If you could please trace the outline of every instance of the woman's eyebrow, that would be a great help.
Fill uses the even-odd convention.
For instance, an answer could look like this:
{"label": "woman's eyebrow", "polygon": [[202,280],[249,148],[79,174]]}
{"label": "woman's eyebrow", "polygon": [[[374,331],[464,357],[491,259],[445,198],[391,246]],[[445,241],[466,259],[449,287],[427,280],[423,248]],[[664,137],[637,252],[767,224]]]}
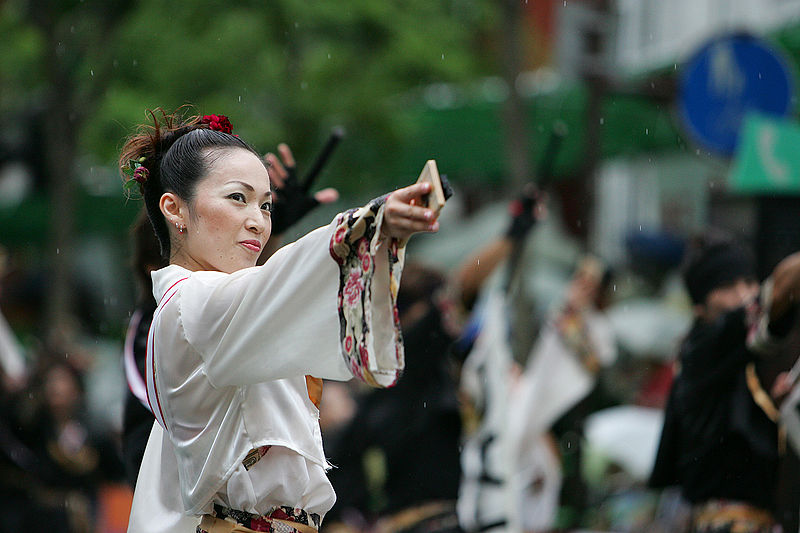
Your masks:
{"label": "woman's eyebrow", "polygon": [[250,191],[255,191],[254,187],[251,185],[245,182],[237,180],[229,180],[231,181],[227,182],[228,184],[235,183],[235,184],[239,184],[245,188]]}
{"label": "woman's eyebrow", "polygon": [[[238,184],[242,186],[249,191],[255,192],[255,190],[253,186],[245,182],[237,180],[232,180],[226,183],[229,184]],[[272,194],[271,190],[267,190],[265,194],[268,198],[272,199]]]}

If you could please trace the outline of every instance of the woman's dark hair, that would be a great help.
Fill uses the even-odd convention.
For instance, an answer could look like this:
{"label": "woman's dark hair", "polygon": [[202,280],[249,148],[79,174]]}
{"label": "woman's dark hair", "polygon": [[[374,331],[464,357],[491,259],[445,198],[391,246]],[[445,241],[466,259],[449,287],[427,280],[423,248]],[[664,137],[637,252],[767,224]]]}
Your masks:
{"label": "woman's dark hair", "polygon": [[[181,112],[183,108],[170,115],[160,108],[149,112],[153,123],[140,126],[136,134],[129,138],[122,149],[119,161],[120,169],[125,169],[131,161],[138,161],[144,158],[142,164],[148,170],[148,178],[140,187],[148,217],[158,240],[162,257],[168,260],[170,253],[170,240],[167,222],[159,207],[160,198],[166,192],[172,192],[188,202],[193,198],[197,184],[207,171],[210,158],[215,150],[230,148],[241,148],[249,151],[258,157],[258,153],[244,141],[234,135],[210,129],[199,116],[185,117]],[[123,172],[123,177],[127,182],[127,177]]]}
{"label": "woman's dark hair", "polygon": [[152,288],[151,271],[166,266],[167,260],[161,256],[160,244],[154,233],[146,212],[142,208],[131,229],[131,268],[137,283],[138,297],[140,304],[153,299]]}

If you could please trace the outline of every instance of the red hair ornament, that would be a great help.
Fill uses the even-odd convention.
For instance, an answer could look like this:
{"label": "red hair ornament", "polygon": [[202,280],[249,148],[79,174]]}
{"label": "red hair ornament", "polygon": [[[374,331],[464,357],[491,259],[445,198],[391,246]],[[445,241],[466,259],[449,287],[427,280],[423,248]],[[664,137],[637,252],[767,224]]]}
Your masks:
{"label": "red hair ornament", "polygon": [[207,124],[210,129],[228,134],[232,134],[232,124],[226,115],[204,115],[201,120],[201,124]]}

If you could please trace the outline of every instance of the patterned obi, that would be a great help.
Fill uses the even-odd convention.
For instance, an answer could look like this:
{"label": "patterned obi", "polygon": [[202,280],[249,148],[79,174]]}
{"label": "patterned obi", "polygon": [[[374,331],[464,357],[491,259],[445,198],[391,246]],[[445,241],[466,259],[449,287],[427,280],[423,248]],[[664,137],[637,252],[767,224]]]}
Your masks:
{"label": "patterned obi", "polygon": [[214,503],[213,515],[203,515],[201,524],[197,528],[197,533],[218,533],[247,532],[251,531],[273,533],[317,533],[322,518],[317,513],[309,513],[302,509],[285,506],[277,507],[269,513],[264,515],[258,515],[238,510],[227,508]]}
{"label": "patterned obi", "polygon": [[712,500],[697,506],[693,509],[693,515],[691,533],[772,533],[775,529],[775,520],[770,512],[743,502],[720,500]]}

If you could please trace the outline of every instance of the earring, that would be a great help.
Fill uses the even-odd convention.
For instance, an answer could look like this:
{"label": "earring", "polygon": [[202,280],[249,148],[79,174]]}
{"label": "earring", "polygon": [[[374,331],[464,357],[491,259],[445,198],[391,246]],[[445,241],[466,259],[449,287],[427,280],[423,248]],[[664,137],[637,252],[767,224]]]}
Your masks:
{"label": "earring", "polygon": [[177,229],[179,233],[183,234],[184,233],[186,228],[178,222],[175,222],[176,229]]}

